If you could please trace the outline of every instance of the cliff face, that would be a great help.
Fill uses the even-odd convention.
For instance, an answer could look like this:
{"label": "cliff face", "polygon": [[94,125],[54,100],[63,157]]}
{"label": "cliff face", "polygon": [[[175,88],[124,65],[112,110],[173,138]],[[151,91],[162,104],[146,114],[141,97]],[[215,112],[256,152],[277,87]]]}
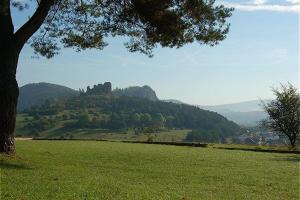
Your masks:
{"label": "cliff face", "polygon": [[158,99],[154,90],[150,87],[145,85],[146,86],[140,87],[136,86],[123,89],[117,89],[113,91],[114,94],[120,96],[125,96],[141,98],[147,99],[153,101],[157,101]]}

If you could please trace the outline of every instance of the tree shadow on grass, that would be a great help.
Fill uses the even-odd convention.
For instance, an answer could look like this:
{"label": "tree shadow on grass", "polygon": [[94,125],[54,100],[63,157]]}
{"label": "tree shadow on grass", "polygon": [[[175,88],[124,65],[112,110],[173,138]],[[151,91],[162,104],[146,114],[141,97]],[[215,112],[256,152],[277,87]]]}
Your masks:
{"label": "tree shadow on grass", "polygon": [[27,162],[17,157],[0,156],[0,169],[6,169],[10,170],[11,169],[24,169],[29,170],[34,168],[27,163]]}

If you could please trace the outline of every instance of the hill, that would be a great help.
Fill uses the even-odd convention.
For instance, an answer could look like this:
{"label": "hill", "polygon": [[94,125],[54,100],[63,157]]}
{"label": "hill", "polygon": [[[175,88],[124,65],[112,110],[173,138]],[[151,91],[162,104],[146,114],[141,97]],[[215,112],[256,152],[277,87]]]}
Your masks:
{"label": "hill", "polygon": [[20,86],[20,90],[18,102],[18,111],[23,111],[23,110],[31,107],[32,106],[39,106],[43,104],[47,99],[51,100],[55,100],[66,99],[72,97],[78,96],[79,92],[70,88],[63,86],[54,84],[46,83],[31,83],[33,84],[28,84],[21,87]]}
{"label": "hill", "polygon": [[[32,83],[23,86],[19,88],[20,92],[18,103],[18,110],[19,112],[29,108],[33,106],[39,106],[43,104],[47,100],[57,100],[71,98],[79,95],[79,91],[60,85],[48,83]],[[87,87],[86,92],[90,94],[105,93],[112,93],[119,96],[125,96],[141,98],[145,98],[153,101],[157,101],[158,99],[155,92],[151,87],[147,86],[139,87],[140,86],[135,86],[123,89],[116,89],[112,91],[111,87],[112,87],[110,82],[96,85],[95,84],[93,88]]]}
{"label": "hill", "polygon": [[[86,93],[73,98],[57,101],[47,102],[39,107],[31,108],[22,113],[22,122],[22,126],[18,125],[17,133],[27,136],[48,137],[52,138],[65,137],[83,137],[93,133],[108,132],[119,132],[126,133],[130,131],[137,135],[151,133],[157,133],[167,130],[182,129],[197,130],[202,134],[206,135],[213,132],[218,141],[225,141],[226,138],[238,135],[241,131],[240,127],[233,122],[229,121],[224,117],[214,112],[207,111],[191,105],[182,105],[159,101],[153,101],[143,98],[139,98],[124,96],[120,96],[112,94],[92,95]],[[79,132],[76,130],[87,130]],[[72,135],[65,135],[68,133]]]}
{"label": "hill", "polygon": [[116,95],[123,96],[134,97],[147,99],[153,101],[157,101],[158,99],[154,90],[150,87],[146,85],[142,87],[136,86],[130,87],[123,89],[116,89],[112,92]]}
{"label": "hill", "polygon": [[[31,84],[28,84],[20,88],[20,95],[18,105],[18,110],[19,112],[29,108],[32,106],[41,106],[47,99],[54,100],[58,100],[71,98],[79,95],[79,92],[70,88],[63,86],[54,84],[46,83],[35,83]],[[261,102],[257,100],[258,101],[249,101],[230,104],[219,105],[213,106],[198,106],[203,109],[211,111],[216,112],[224,116],[230,120],[240,125],[245,126],[256,126],[258,121],[260,121],[266,117],[266,114],[262,111]],[[99,94],[103,93],[107,94],[112,93],[113,95],[140,98],[147,99],[153,101],[157,101],[159,100],[155,92],[151,87],[147,86],[134,86],[122,89],[118,89],[112,90],[111,83],[107,82],[107,83],[95,85],[93,88],[87,87],[86,92],[90,94]],[[160,100],[162,101],[177,104],[186,104],[178,100],[172,99],[167,100]]]}
{"label": "hill", "polygon": [[242,126],[251,127],[259,125],[259,122],[268,117],[268,115],[263,111],[251,111],[247,112],[230,112],[220,113],[228,119]]}

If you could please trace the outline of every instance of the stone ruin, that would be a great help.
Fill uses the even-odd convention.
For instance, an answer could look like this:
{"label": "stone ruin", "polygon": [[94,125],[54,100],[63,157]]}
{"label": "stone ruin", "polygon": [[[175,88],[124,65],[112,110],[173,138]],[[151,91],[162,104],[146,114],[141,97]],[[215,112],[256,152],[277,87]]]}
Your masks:
{"label": "stone ruin", "polygon": [[90,86],[87,87],[86,94],[89,95],[105,94],[110,94],[112,91],[112,86],[111,82],[106,82],[103,84],[94,85],[93,88],[90,88]]}

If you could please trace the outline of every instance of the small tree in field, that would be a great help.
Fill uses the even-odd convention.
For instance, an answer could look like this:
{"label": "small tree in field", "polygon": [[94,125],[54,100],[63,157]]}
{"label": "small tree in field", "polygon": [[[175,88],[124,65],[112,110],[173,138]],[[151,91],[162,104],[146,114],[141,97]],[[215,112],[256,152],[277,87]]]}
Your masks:
{"label": "small tree in field", "polygon": [[274,88],[273,91],[276,97],[277,98],[269,103],[264,104],[264,109],[269,116],[266,120],[262,121],[262,125],[278,134],[285,135],[289,139],[291,147],[293,148],[296,146],[296,142],[299,140],[300,132],[300,95],[296,88],[290,84],[286,85],[281,85],[281,88],[279,89]]}
{"label": "small tree in field", "polygon": [[[179,48],[188,43],[197,42],[213,46],[225,39],[229,29],[227,18],[231,17],[232,9],[219,4],[215,5],[215,0],[0,0],[0,152],[15,154],[14,135],[16,116],[16,109],[19,92],[16,76],[19,55],[26,42],[40,55],[50,58],[57,54],[61,48],[72,48],[78,51],[88,49],[102,49],[108,44],[104,41],[106,37],[124,36],[130,40],[125,45],[130,52],[140,52],[152,56],[152,49],[159,45],[163,47]],[[12,8],[21,10],[31,7],[34,11],[29,19],[19,29],[15,29],[11,13]]]}

